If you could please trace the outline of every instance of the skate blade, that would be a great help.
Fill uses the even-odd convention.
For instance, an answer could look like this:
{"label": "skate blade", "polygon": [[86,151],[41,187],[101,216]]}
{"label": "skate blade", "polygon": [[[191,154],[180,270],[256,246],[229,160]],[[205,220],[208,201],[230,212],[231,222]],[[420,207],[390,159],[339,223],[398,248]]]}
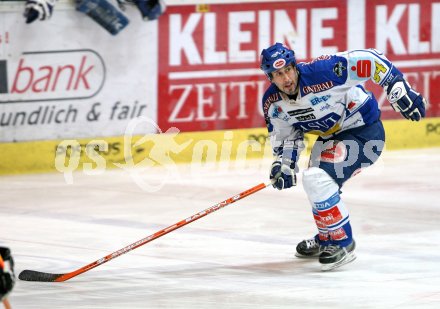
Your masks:
{"label": "skate blade", "polygon": [[315,255],[309,255],[309,256],[298,254],[300,253],[295,253],[295,257],[303,259],[317,259],[319,258],[319,254]]}
{"label": "skate blade", "polygon": [[322,264],[322,266],[321,270],[324,271],[329,271],[347,264],[355,260],[356,258],[356,254],[355,256],[354,252],[352,252],[348,254],[343,259],[335,263],[327,264]]}

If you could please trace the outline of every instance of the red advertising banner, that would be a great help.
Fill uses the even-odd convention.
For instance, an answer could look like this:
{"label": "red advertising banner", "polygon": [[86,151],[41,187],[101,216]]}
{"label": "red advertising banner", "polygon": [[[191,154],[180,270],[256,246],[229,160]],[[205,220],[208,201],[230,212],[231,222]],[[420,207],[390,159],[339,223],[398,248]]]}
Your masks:
{"label": "red advertising banner", "polygon": [[[324,1],[300,1],[234,4],[171,6],[159,20],[159,71],[158,94],[158,126],[165,128],[173,126],[183,131],[196,131],[260,127],[264,126],[261,105],[261,98],[269,83],[259,68],[259,57],[261,50],[276,42],[282,42],[294,49],[298,61],[309,61],[323,54],[330,54],[349,49],[374,48],[384,51],[387,56],[406,76],[415,89],[425,94],[430,100],[429,116],[440,116],[440,95],[434,91],[440,87],[440,25],[433,22],[440,19],[440,2],[425,0],[423,5],[409,1],[328,0]],[[380,87],[367,82],[367,88],[373,90],[381,105],[385,119],[401,117],[390,108]]]}
{"label": "red advertising banner", "polygon": [[[374,1],[366,1],[365,10],[365,37],[366,47],[372,47],[382,51],[405,76],[412,87],[424,95],[430,103],[427,113],[427,117],[440,116],[440,72],[440,1],[426,0],[419,1],[403,0],[396,1],[384,0],[376,0]],[[383,119],[400,119],[400,115],[392,111],[384,95],[384,91],[378,86],[368,81],[367,87],[373,91],[379,100],[383,114]]]}

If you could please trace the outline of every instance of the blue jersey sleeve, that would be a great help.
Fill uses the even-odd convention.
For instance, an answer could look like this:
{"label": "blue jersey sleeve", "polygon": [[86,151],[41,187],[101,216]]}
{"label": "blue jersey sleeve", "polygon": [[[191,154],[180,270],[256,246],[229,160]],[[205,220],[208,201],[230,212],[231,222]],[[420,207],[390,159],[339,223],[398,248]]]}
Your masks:
{"label": "blue jersey sleeve", "polygon": [[347,81],[348,77],[347,68],[347,58],[337,55],[325,55],[319,57],[312,61],[307,63],[299,63],[297,66],[299,73],[301,76],[301,85],[307,85],[306,89],[302,86],[300,90],[302,95],[304,95],[310,92],[309,88],[313,87],[313,92],[317,93],[321,91],[325,91],[337,85],[344,85]]}

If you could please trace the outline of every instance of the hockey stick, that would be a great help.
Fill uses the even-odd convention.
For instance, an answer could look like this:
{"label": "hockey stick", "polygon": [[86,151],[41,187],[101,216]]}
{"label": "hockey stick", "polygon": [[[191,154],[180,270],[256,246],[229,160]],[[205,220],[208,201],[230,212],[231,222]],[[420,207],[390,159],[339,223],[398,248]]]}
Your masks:
{"label": "hockey stick", "polygon": [[151,235],[133,243],[85,266],[71,272],[62,274],[57,274],[28,270],[23,270],[19,275],[20,280],[28,281],[51,282],[62,282],[70,279],[94,268],[143,245],[160,237],[186,225],[239,200],[263,189],[272,184],[270,183],[267,184],[261,183],[260,184],[240,193],[221,202],[196,214],[178,222]]}
{"label": "hockey stick", "polygon": [[6,297],[4,300],[3,298],[3,302],[2,300],[5,309],[11,309],[11,306],[8,299]]}

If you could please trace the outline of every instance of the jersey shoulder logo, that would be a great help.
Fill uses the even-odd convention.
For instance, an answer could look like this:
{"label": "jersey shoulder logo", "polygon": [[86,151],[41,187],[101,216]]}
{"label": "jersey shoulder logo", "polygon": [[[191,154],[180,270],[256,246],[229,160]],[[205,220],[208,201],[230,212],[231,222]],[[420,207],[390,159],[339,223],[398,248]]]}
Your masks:
{"label": "jersey shoulder logo", "polygon": [[343,65],[342,61],[338,61],[333,67],[333,71],[337,77],[342,77],[344,72],[346,69],[347,68]]}

